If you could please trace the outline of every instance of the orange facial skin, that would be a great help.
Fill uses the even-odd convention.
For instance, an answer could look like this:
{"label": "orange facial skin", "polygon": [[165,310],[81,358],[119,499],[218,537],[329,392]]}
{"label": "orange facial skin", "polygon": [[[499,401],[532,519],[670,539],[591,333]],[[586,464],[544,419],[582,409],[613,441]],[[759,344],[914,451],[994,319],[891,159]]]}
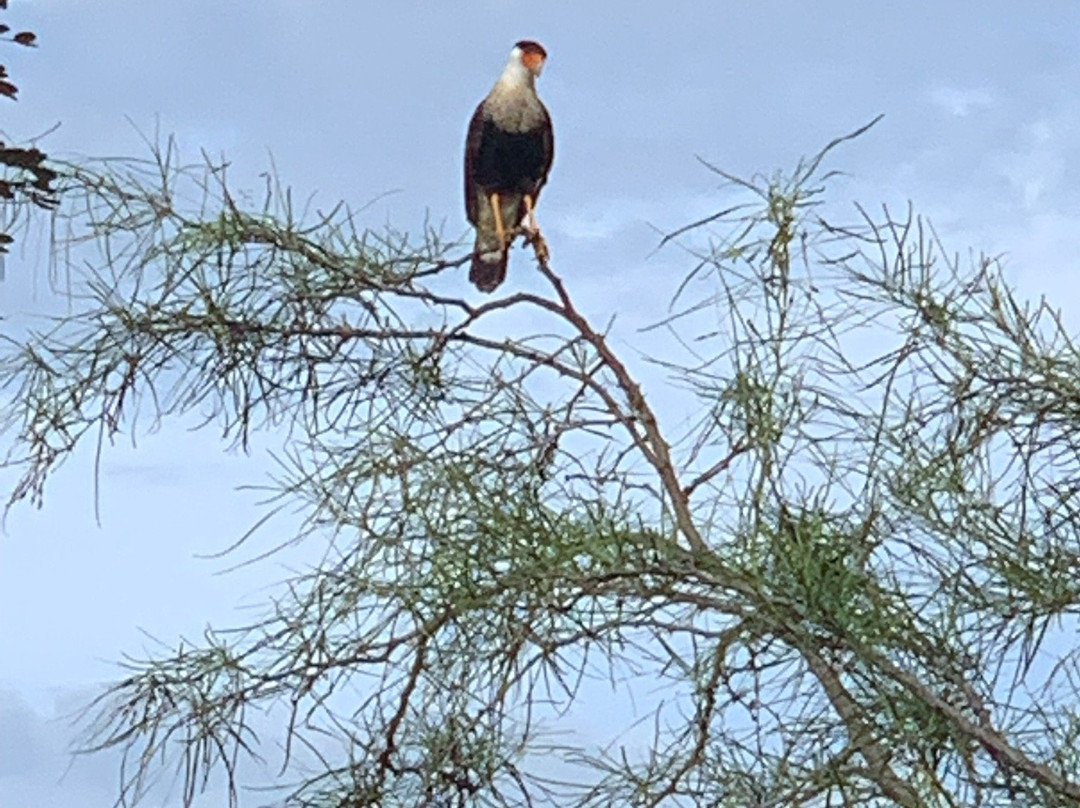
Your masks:
{"label": "orange facial skin", "polygon": [[522,62],[527,69],[534,74],[539,75],[542,69],[544,62],[544,57],[540,53],[533,51],[529,51],[522,54]]}

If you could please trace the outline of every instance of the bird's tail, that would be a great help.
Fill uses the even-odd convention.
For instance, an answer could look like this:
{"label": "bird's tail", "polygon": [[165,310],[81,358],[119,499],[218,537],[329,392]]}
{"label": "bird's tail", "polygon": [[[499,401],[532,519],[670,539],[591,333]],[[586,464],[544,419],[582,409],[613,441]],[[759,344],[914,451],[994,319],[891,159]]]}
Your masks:
{"label": "bird's tail", "polygon": [[482,292],[491,293],[505,280],[508,260],[508,250],[498,244],[498,240],[494,235],[489,239],[484,239],[478,231],[469,276],[469,280]]}

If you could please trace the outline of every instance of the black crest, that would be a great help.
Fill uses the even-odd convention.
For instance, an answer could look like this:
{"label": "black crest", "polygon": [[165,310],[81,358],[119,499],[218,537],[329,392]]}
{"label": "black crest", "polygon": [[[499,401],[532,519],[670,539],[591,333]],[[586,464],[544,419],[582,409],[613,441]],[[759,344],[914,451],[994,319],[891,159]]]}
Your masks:
{"label": "black crest", "polygon": [[522,40],[517,42],[515,46],[524,53],[534,53],[538,54],[545,59],[547,58],[547,52],[538,42],[531,40]]}

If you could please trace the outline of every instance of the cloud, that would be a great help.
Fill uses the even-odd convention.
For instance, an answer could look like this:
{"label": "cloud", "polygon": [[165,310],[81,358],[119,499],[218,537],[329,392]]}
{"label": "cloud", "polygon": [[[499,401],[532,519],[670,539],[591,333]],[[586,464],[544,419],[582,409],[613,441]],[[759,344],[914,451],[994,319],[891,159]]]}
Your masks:
{"label": "cloud", "polygon": [[[113,808],[119,794],[122,765],[122,751],[112,749],[85,755],[73,755],[72,750],[82,739],[87,725],[79,718],[98,691],[90,686],[38,689],[30,687],[14,689],[9,684],[0,686],[0,806],[14,808]],[[154,769],[142,804],[164,808],[179,808],[182,804],[181,779],[177,777],[171,763]],[[268,767],[242,756],[239,762],[239,777],[242,789],[246,784],[265,784],[270,778]],[[206,789],[196,794],[194,806],[220,805],[226,784],[219,770],[211,775]],[[256,729],[261,733],[272,725],[268,719]],[[256,798],[245,804],[262,805],[267,801]],[[313,758],[301,757],[304,763],[311,765]]]}
{"label": "cloud", "polygon": [[[1057,120],[1041,117],[1022,127],[1017,147],[1001,152],[993,158],[995,171],[1005,179],[1016,192],[1023,207],[1027,210],[1044,207],[1047,202],[1058,203],[1057,193],[1066,179],[1069,151],[1075,151],[1073,134],[1067,130],[1074,127],[1065,117],[1068,111],[1059,111]],[[1054,196],[1055,200],[1048,200],[1048,196]]]}
{"label": "cloud", "polygon": [[930,91],[930,101],[936,106],[954,116],[965,117],[974,111],[989,109],[995,105],[995,99],[992,93],[984,88],[963,88],[940,85]]}
{"label": "cloud", "polygon": [[90,808],[111,806],[116,799],[116,755],[105,754],[91,758],[72,758],[70,748],[77,732],[70,717],[92,697],[88,689],[76,688],[39,693],[32,706],[25,693],[0,688],[0,804],[13,807],[60,808],[75,806]]}
{"label": "cloud", "polygon": [[724,205],[727,198],[723,192],[685,191],[669,195],[657,195],[651,198],[614,195],[590,199],[586,204],[564,205],[551,209],[547,217],[554,229],[574,242],[607,241],[635,227],[655,244],[659,242],[662,232],[680,227],[714,213]]}
{"label": "cloud", "polygon": [[1080,268],[1080,217],[1071,211],[1048,210],[1024,217],[1012,226],[1002,229],[1001,240],[1006,247],[1004,261],[1010,276],[1014,278],[1022,296],[1033,300],[1045,296],[1052,307],[1061,310],[1063,321],[1068,329],[1074,332],[1080,327],[1080,310],[1070,304],[1080,292],[1080,284],[1077,280]]}

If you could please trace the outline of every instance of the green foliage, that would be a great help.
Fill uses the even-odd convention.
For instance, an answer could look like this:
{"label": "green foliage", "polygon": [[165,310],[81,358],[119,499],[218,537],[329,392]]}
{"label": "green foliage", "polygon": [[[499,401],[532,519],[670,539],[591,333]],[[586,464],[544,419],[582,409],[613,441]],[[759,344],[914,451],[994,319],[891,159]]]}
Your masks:
{"label": "green foliage", "polygon": [[[1070,638],[1080,611],[1080,391],[1080,356],[1053,309],[1019,304],[991,259],[961,267],[920,218],[855,210],[855,222],[839,225],[825,199],[824,158],[842,138],[789,174],[743,181],[715,169],[742,201],[671,235],[698,259],[654,333],[675,333],[682,359],[658,361],[668,380],[628,364],[580,309],[546,260],[537,261],[545,293],[515,292],[476,305],[459,296],[466,255],[431,228],[418,235],[363,231],[345,208],[307,218],[274,186],[260,206],[238,205],[221,168],[177,169],[169,147],[153,163],[80,174],[89,219],[73,221],[99,250],[70,314],[0,357],[13,462],[26,464],[12,499],[40,498],[52,470],[81,442],[194,411],[240,446],[257,430],[284,441],[269,507],[300,507],[307,520],[291,541],[322,542],[323,564],[284,583],[260,621],[140,660],[99,700],[90,745],[126,751],[125,798],[139,797],[160,762],[177,764],[189,800],[221,769],[236,800],[242,764],[281,742],[281,799],[293,806],[519,805],[1068,806],[1080,801],[1080,660]],[[635,706],[639,716],[591,717],[604,698]],[[269,710],[272,738],[251,717]],[[698,413],[682,423],[667,410]]]}

